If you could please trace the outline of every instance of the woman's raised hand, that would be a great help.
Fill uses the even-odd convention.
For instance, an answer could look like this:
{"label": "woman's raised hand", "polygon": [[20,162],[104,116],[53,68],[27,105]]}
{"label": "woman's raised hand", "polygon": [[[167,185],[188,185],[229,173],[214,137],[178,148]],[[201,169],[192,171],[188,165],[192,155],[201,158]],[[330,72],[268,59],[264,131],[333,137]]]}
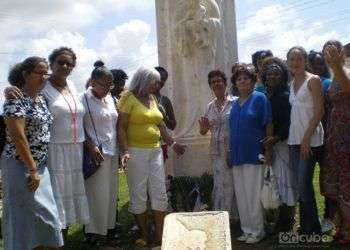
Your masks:
{"label": "woman's raised hand", "polygon": [[342,67],[343,61],[343,51],[339,52],[337,48],[333,45],[330,45],[325,48],[325,59],[330,68],[334,69],[334,68],[338,67]]}
{"label": "woman's raised hand", "polygon": [[211,127],[209,120],[207,117],[200,117],[200,119],[198,121],[200,128],[200,133],[202,134],[206,134],[209,130]]}

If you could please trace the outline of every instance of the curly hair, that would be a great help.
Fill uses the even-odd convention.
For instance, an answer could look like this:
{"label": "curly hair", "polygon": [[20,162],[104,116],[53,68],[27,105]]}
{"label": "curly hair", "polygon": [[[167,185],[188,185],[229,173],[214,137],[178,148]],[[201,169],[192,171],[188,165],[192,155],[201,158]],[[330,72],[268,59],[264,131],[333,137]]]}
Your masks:
{"label": "curly hair", "polygon": [[252,66],[244,63],[234,64],[234,68],[232,68],[233,74],[231,78],[231,81],[233,85],[236,85],[236,81],[240,74],[245,74],[255,83],[257,78],[255,70],[256,69]]}
{"label": "curly hair", "polygon": [[51,66],[55,61],[58,56],[62,54],[67,54],[71,56],[73,60],[74,65],[76,64],[76,60],[77,58],[75,53],[71,48],[65,47],[60,47],[56,49],[52,51],[52,52],[49,56],[49,62]]}
{"label": "curly hair", "polygon": [[11,85],[14,86],[21,88],[25,85],[25,80],[23,76],[23,72],[25,72],[29,73],[33,72],[35,68],[39,63],[43,62],[47,65],[47,62],[45,58],[38,57],[36,56],[32,56],[34,57],[29,57],[27,58],[22,62],[16,64],[10,69],[8,77],[8,80]]}
{"label": "curly hair", "polygon": [[282,86],[283,86],[286,88],[288,88],[288,84],[290,77],[288,69],[286,64],[280,58],[276,57],[269,57],[271,58],[267,58],[263,61],[261,73],[261,79],[264,86],[266,86],[266,78],[269,67],[271,67],[271,65],[275,65],[279,68],[281,69],[282,78],[281,81]]}
{"label": "curly hair", "polygon": [[210,86],[212,78],[217,77],[221,77],[226,85],[227,81],[227,78],[224,72],[223,72],[219,70],[213,70],[209,72],[208,77],[208,82],[209,86]]}

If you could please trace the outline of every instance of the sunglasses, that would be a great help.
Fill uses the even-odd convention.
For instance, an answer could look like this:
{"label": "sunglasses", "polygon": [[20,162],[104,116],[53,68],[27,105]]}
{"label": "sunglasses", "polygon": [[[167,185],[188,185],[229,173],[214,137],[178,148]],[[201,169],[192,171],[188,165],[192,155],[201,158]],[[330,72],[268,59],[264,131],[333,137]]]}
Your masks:
{"label": "sunglasses", "polygon": [[61,66],[62,66],[66,65],[67,67],[74,68],[75,67],[75,63],[71,63],[66,61],[56,61],[57,64]]}

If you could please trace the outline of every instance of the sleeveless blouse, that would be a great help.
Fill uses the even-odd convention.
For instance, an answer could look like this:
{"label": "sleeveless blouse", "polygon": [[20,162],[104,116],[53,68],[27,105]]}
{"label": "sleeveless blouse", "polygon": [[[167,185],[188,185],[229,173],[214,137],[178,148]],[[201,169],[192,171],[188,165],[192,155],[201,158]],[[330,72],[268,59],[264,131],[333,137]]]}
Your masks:
{"label": "sleeveless blouse", "polygon": [[[308,83],[311,77],[307,77],[300,87],[296,94],[294,88],[294,81],[291,82],[290,87],[290,92],[289,101],[291,105],[291,121],[289,130],[288,145],[297,145],[301,144],[305,133],[314,114],[314,105],[312,96],[311,92],[308,87]],[[321,121],[316,128],[311,138],[310,143],[311,147],[317,147],[323,145],[324,132]]]}

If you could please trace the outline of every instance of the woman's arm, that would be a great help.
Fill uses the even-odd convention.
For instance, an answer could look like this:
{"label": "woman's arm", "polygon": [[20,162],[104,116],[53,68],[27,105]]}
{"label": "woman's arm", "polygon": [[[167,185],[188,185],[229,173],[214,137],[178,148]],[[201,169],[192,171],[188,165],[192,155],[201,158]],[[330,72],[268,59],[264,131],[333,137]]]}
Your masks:
{"label": "woman's arm", "polygon": [[129,159],[130,159],[130,156],[128,152],[127,137],[127,131],[129,119],[129,114],[128,114],[124,112],[120,112],[118,118],[118,139],[120,152],[121,158],[122,167],[125,168]]}
{"label": "woman's arm", "polygon": [[37,174],[37,167],[35,162],[32,156],[27,138],[25,134],[25,118],[20,117],[5,117],[5,122],[9,135],[15,146],[17,152],[21,159],[29,170],[31,180],[28,185],[30,191],[34,192],[38,187],[40,182],[40,178]]}
{"label": "woman's arm", "polygon": [[186,146],[175,142],[175,141],[170,135],[167,131],[165,125],[163,124],[159,124],[158,127],[160,131],[161,137],[166,144],[171,147],[172,147],[175,152],[176,153],[180,155],[181,155],[185,152]]}
{"label": "woman's arm", "polygon": [[164,117],[164,121],[167,128],[171,130],[174,130],[177,124],[176,121],[172,104],[168,97],[164,96],[163,95],[164,107],[166,112],[166,116]]}
{"label": "woman's arm", "polygon": [[321,82],[319,78],[314,76],[310,80],[308,84],[309,89],[310,89],[313,101],[314,109],[314,114],[310,121],[308,126],[304,134],[303,139],[301,145],[301,153],[304,158],[308,158],[311,152],[310,142],[311,138],[320,122],[324,114],[324,100],[322,87]]}
{"label": "woman's arm", "polygon": [[[265,164],[270,166],[272,164],[273,150],[273,145],[272,143],[270,144],[265,144]],[[268,122],[266,126],[266,138],[274,138],[273,135],[273,124],[272,122]]]}
{"label": "woman's arm", "polygon": [[336,47],[332,45],[328,46],[325,50],[325,58],[334,75],[334,79],[340,86],[343,92],[350,93],[350,73],[346,72],[343,66],[343,52],[339,53]]}

